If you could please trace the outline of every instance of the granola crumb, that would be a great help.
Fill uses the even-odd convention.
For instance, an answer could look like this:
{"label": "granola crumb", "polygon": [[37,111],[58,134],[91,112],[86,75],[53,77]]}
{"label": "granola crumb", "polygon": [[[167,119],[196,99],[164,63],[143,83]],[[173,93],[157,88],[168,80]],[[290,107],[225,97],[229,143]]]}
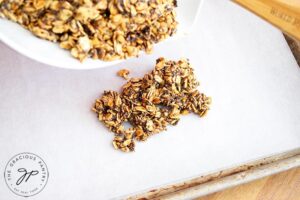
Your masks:
{"label": "granola crumb", "polygon": [[125,79],[126,80],[130,79],[128,77],[128,76],[130,73],[130,71],[126,69],[122,69],[118,71],[117,74],[119,76]]}

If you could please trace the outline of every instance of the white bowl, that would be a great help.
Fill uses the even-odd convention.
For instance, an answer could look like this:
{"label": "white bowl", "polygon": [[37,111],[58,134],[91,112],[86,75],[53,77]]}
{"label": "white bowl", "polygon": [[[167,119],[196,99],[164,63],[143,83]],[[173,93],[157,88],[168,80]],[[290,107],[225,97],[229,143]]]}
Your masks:
{"label": "white bowl", "polygon": [[[0,18],[0,41],[6,44],[18,52],[30,58],[39,62],[57,67],[72,69],[87,69],[100,68],[115,64],[120,62],[123,60],[114,61],[110,62],[106,62],[99,60],[87,59],[82,63],[76,59],[71,56],[69,51],[61,49],[58,44],[47,41],[36,37],[31,33],[19,25],[8,20]],[[202,0],[178,0],[177,17],[179,22],[178,31],[172,38],[177,38],[183,36],[187,34],[191,31],[194,24],[195,23]]]}

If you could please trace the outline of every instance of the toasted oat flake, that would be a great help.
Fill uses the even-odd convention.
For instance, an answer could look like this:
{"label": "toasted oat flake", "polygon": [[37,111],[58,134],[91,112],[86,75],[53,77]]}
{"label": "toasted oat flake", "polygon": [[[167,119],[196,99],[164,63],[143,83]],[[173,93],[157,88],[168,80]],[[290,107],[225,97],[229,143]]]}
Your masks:
{"label": "toasted oat flake", "polygon": [[[124,152],[130,152],[135,150],[135,141],[144,141],[152,135],[160,133],[166,129],[168,125],[175,125],[179,122],[181,115],[186,115],[190,113],[194,113],[201,117],[207,114],[211,102],[211,98],[197,90],[199,83],[196,79],[193,69],[187,59],[182,59],[178,61],[171,61],[163,58],[158,58],[154,70],[149,73],[145,74],[143,78],[131,78],[127,83],[123,85],[121,93],[110,91],[105,91],[103,95],[95,102],[93,109],[97,114],[99,119],[110,131],[114,132],[115,136],[113,143],[114,147]],[[132,127],[128,129],[124,129],[124,123],[130,123]]]}
{"label": "toasted oat flake", "polygon": [[118,71],[117,74],[119,76],[127,80],[128,78],[129,73],[130,75],[130,71],[126,69],[122,69]]}
{"label": "toasted oat flake", "polygon": [[82,61],[88,57],[95,59],[100,59],[106,61],[110,61],[138,56],[140,51],[144,51],[147,53],[152,53],[153,44],[157,43],[173,35],[176,31],[177,26],[175,8],[177,5],[175,0],[76,0],[71,1],[67,0],[0,0],[0,17],[4,17],[18,23],[38,37],[54,42],[58,42],[60,47],[70,51],[72,56]]}

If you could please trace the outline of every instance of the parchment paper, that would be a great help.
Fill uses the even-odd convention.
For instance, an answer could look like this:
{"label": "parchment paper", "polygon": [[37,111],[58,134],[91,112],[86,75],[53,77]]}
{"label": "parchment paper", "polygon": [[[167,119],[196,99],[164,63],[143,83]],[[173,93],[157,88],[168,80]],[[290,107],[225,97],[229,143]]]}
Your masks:
{"label": "parchment paper", "polygon": [[[0,46],[0,173],[4,172],[5,165],[11,157],[22,152],[32,152],[42,157],[49,169],[49,178],[48,183],[42,192],[27,199],[42,200],[63,200],[67,199],[78,200],[97,200],[118,198],[154,187],[167,184],[199,175],[258,158],[300,147],[300,71],[281,33],[270,25],[239,7],[228,1],[218,0],[205,1],[196,30],[186,38],[167,41],[155,47],[154,55],[143,55],[115,66],[97,70],[75,71],[60,69],[38,63],[18,54],[1,43]],[[194,115],[184,116],[176,127],[169,127],[167,131],[152,137],[145,143],[138,143],[134,153],[127,154],[114,150],[111,144],[113,136],[97,119],[96,115],[91,110],[94,101],[105,90],[118,90],[125,81],[115,75],[120,68],[130,68],[133,77],[140,76],[153,68],[156,58],[164,56],[170,59],[189,58],[201,83],[200,90],[211,96],[213,100],[211,109],[206,118],[200,118]],[[14,200],[23,199],[10,191],[0,175],[0,200]]]}

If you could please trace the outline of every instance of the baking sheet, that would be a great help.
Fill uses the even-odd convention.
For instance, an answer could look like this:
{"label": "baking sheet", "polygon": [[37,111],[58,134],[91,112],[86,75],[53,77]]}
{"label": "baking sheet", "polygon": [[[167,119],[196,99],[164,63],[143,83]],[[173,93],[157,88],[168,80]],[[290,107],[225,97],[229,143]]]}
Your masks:
{"label": "baking sheet", "polygon": [[235,166],[232,168],[227,168],[217,172],[200,176],[196,178],[184,181],[177,184],[169,185],[169,188],[163,187],[160,188],[155,191],[147,192],[147,194],[138,194],[137,196],[133,196],[129,199],[141,199],[141,197],[144,197],[155,200],[179,200],[194,199],[223,190],[239,185],[243,184],[268,176],[298,167],[300,166],[300,149],[296,149],[291,151],[278,154],[268,157],[250,162],[245,163],[240,166]]}
{"label": "baking sheet", "polygon": [[[22,152],[31,152],[40,156],[47,164],[49,171],[48,183],[42,192],[30,198],[47,200],[48,199],[116,199],[154,187],[167,184],[238,164],[247,161],[300,147],[300,88],[300,71],[281,33],[263,21],[228,1],[218,0],[205,1],[194,32],[189,37],[175,41],[168,41],[155,47],[154,55],[143,55],[136,59],[131,59],[118,65],[104,69],[81,71],[73,71],[55,68],[37,63],[22,56],[0,44],[0,170],[4,172],[5,165],[11,157]],[[134,154],[126,154],[113,150],[111,143],[113,137],[97,120],[96,116],[90,109],[95,99],[106,89],[118,90],[124,81],[115,75],[118,70],[126,67],[132,71],[132,76],[140,76],[150,70],[159,56],[175,59],[182,57],[189,57],[201,84],[200,90],[213,97],[212,108],[207,117],[201,119],[193,115],[185,116],[176,127],[169,127],[167,131],[151,138],[145,143],[138,143]],[[14,200],[21,198],[10,191],[2,176],[0,183],[0,199]]]}

